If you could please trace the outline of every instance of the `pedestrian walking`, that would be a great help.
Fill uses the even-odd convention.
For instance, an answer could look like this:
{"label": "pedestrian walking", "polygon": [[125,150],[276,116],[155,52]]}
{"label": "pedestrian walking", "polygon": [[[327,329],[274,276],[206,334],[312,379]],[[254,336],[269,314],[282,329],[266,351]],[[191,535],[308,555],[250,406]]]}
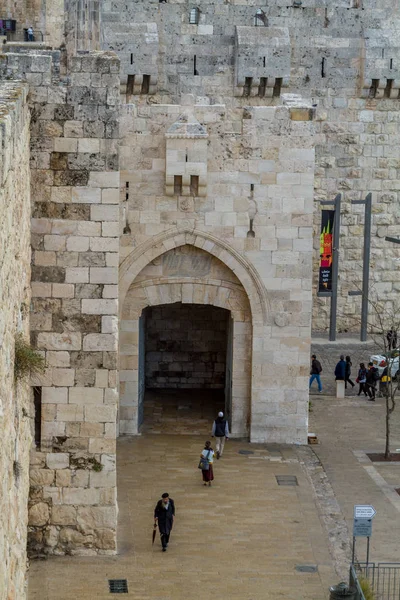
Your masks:
{"label": "pedestrian walking", "polygon": [[380,390],[385,398],[388,398],[389,392],[389,384],[391,380],[391,378],[389,374],[389,370],[387,365],[384,369],[380,378]]}
{"label": "pedestrian walking", "polygon": [[335,380],[341,380],[345,381],[346,375],[346,363],[344,357],[344,355],[340,355],[340,359],[335,368],[334,375],[335,373]]}
{"label": "pedestrian walking", "polygon": [[368,362],[368,369],[366,375],[366,387],[370,402],[371,401],[375,401],[376,393],[376,383],[379,379],[379,373],[378,369],[374,366],[372,362]]}
{"label": "pedestrian walking", "polygon": [[30,26],[27,30],[28,37],[28,41],[31,42],[35,41],[34,40],[34,32],[32,26]]}
{"label": "pedestrian walking", "polygon": [[364,363],[360,363],[359,367],[360,366],[357,377],[356,382],[359,383],[359,391],[357,395],[360,396],[362,392],[365,396],[366,398],[368,395],[366,388],[366,382],[367,370]]}
{"label": "pedestrian walking", "polygon": [[351,384],[351,385],[353,389],[355,385],[354,383],[350,378],[351,372],[351,368],[352,364],[350,356],[346,356],[345,363],[346,361],[345,370],[345,389],[347,389],[347,383]]}
{"label": "pedestrian walking", "polygon": [[225,441],[229,439],[229,428],[228,423],[224,416],[223,412],[219,412],[217,419],[213,422],[212,431],[212,437],[216,437],[216,455],[217,459],[221,458],[224,450]]}
{"label": "pedestrian walking", "polygon": [[397,333],[394,329],[390,329],[387,333],[386,337],[388,342],[388,349],[389,351],[393,350],[397,348]]}
{"label": "pedestrian walking", "polygon": [[211,482],[214,480],[213,469],[213,463],[214,451],[211,446],[211,442],[206,440],[205,446],[200,456],[200,460],[199,467],[202,471],[204,486],[208,485],[211,486]]}
{"label": "pedestrian walking", "polygon": [[170,534],[173,526],[175,515],[175,507],[173,499],[169,497],[169,493],[163,493],[161,499],[157,503],[154,512],[154,525],[158,527],[160,534],[162,547],[162,551],[166,552],[169,542]]}
{"label": "pedestrian walking", "polygon": [[313,354],[312,357],[309,385],[309,389],[311,389],[312,383],[316,380],[318,385],[318,389],[321,394],[322,390],[322,386],[320,374],[322,371],[322,367],[315,354]]}

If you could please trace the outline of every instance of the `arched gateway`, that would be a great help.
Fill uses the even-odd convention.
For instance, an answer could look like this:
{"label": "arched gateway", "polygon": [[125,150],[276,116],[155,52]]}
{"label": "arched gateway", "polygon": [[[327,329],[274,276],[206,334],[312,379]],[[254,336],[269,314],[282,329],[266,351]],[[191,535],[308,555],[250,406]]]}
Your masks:
{"label": "arched gateway", "polygon": [[[121,304],[120,327],[120,396],[119,425],[121,434],[136,434],[142,421],[145,386],[145,341],[146,315],[144,309],[161,305],[202,305],[223,308],[228,314],[226,361],[224,374],[225,384],[225,407],[231,421],[231,428],[234,435],[241,436],[249,435],[251,407],[253,327],[255,323],[249,295],[236,273],[242,275],[251,293],[255,313],[263,323],[263,304],[260,297],[261,285],[246,272],[243,262],[227,249],[226,245],[209,236],[187,232],[170,232],[159,244],[136,254],[136,261],[129,255],[121,269],[122,279],[120,283],[123,296]],[[190,377],[184,387],[198,387],[198,378]],[[198,350],[208,350],[207,344],[200,340]],[[194,337],[201,338],[203,332],[199,329]],[[146,259],[146,265],[140,269]],[[217,383],[210,387],[218,387]]]}

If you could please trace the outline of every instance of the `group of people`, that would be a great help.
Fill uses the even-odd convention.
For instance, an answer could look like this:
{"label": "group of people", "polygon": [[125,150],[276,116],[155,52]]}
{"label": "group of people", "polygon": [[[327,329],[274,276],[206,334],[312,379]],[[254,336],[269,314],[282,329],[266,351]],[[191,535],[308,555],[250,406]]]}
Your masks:
{"label": "group of people", "polygon": [[[200,455],[199,467],[202,472],[202,478],[204,486],[211,486],[211,483],[214,479],[213,465],[214,457],[218,460],[222,457],[226,440],[229,438],[229,429],[228,422],[224,417],[223,412],[219,412],[217,417],[213,423],[212,430],[212,437],[216,439],[215,452],[210,441],[206,441],[204,448]],[[171,532],[173,527],[175,516],[175,506],[174,501],[166,491],[157,503],[154,512],[154,533],[158,526],[163,553],[167,551]]]}
{"label": "group of people", "polygon": [[211,486],[211,482],[214,480],[213,465],[214,455],[219,460],[222,456],[225,444],[225,442],[229,437],[229,428],[228,423],[224,416],[223,412],[219,412],[217,419],[213,422],[212,431],[212,437],[216,439],[216,448],[215,453],[211,445],[211,441],[205,441],[205,446],[201,453],[200,458],[199,467],[202,472],[202,477],[204,486]]}
{"label": "group of people", "polygon": [[[362,393],[372,401],[375,401],[376,393],[376,386],[378,381],[382,380],[384,384],[388,380],[387,367],[380,378],[379,372],[372,362],[369,362],[367,368],[363,362],[359,364],[356,381],[359,385],[358,395],[359,397]],[[334,373],[336,381],[345,381],[345,390],[350,384],[353,389],[355,385],[351,378],[352,361],[350,356],[341,355],[340,359],[336,365]],[[314,380],[316,380],[319,392],[322,393],[322,388],[321,377],[322,367],[315,354],[312,357],[309,385],[310,390]]]}

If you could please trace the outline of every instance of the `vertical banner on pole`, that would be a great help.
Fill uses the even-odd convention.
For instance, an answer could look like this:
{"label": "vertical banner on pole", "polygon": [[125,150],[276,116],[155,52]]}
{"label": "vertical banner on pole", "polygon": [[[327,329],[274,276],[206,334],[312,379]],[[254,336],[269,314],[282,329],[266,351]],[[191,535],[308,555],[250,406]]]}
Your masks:
{"label": "vertical banner on pole", "polygon": [[333,235],[335,214],[335,210],[322,210],[321,215],[320,251],[319,272],[319,292],[327,292],[332,291],[332,275],[333,253]]}

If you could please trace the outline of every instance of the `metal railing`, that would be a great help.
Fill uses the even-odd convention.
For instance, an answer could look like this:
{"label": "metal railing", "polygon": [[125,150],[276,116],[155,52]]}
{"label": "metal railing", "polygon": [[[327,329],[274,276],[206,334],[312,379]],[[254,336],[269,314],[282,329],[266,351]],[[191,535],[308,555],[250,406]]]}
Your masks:
{"label": "metal railing", "polygon": [[350,567],[350,583],[356,587],[359,594],[358,600],[366,600],[361,587],[360,580],[365,579],[369,584],[370,588],[374,595],[374,600],[400,600],[400,563],[358,563]]}

